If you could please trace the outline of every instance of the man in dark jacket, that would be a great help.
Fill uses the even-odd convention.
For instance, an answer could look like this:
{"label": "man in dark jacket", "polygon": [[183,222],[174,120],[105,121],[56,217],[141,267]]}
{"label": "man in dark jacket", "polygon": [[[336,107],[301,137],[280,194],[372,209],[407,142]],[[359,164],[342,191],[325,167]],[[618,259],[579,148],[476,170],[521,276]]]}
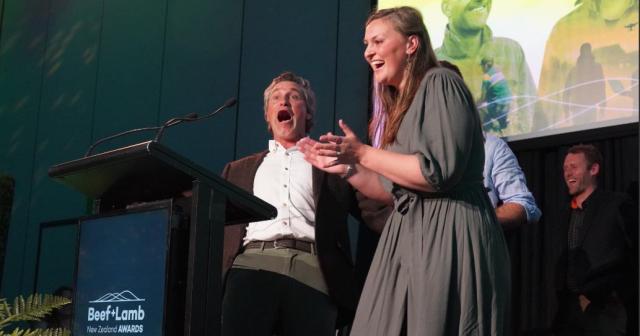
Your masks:
{"label": "man in dark jacket", "polygon": [[637,316],[628,316],[627,311],[637,295],[637,254],[632,253],[637,248],[637,207],[626,194],[603,191],[598,188],[597,179],[602,163],[602,155],[593,145],[578,145],[570,148],[563,165],[564,177],[569,193],[572,198],[559,222],[561,226],[558,236],[561,255],[558,265],[557,287],[559,294],[559,309],[555,324],[558,335],[625,335],[628,322],[637,323]]}
{"label": "man in dark jacket", "polygon": [[315,97],[308,80],[287,71],[274,79],[264,92],[264,116],[273,139],[269,141],[268,150],[231,162],[224,168],[223,177],[276,207],[279,215],[274,219],[225,227],[223,266],[226,279],[222,318],[223,335],[335,335],[335,328],[351,321],[357,302],[359,293],[352,262],[347,227],[348,213],[360,218],[358,205],[353,190],[346,180],[352,174],[349,168],[341,176],[325,173],[309,165],[296,147],[296,142],[307,135],[312,126],[315,109]]}

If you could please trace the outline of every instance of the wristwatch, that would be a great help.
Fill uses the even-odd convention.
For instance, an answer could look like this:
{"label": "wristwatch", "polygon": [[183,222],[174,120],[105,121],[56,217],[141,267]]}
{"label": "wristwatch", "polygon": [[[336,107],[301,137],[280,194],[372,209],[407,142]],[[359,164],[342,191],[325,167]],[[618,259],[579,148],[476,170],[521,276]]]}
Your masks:
{"label": "wristwatch", "polygon": [[357,173],[357,171],[355,165],[356,164],[348,164],[346,170],[345,174],[340,177],[345,180],[347,180],[348,179]]}

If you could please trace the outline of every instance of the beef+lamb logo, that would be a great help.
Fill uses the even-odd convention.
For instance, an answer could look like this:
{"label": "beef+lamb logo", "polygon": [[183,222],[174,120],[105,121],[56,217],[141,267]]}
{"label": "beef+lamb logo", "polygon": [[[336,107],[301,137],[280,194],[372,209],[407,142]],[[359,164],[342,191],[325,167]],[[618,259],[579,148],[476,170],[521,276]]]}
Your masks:
{"label": "beef+lamb logo", "polygon": [[[108,293],[95,300],[89,301],[89,305],[87,313],[87,323],[99,323],[96,325],[87,325],[87,333],[91,334],[96,333],[104,334],[137,333],[142,333],[145,314],[142,304],[146,299],[137,297],[131,290],[125,290],[118,293]],[[140,323],[138,324],[120,324],[122,323]]]}

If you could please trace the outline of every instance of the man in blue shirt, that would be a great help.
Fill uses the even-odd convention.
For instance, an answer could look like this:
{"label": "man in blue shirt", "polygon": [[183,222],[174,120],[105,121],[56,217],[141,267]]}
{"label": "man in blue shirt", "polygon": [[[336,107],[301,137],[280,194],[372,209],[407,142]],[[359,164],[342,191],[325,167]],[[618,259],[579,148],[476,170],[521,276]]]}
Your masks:
{"label": "man in blue shirt", "polygon": [[514,228],[523,223],[532,222],[537,222],[541,216],[541,212],[536,205],[534,197],[528,189],[526,183],[525,177],[514,154],[510,149],[505,141],[491,134],[485,134],[485,161],[483,174],[484,178],[484,186],[487,188],[489,196],[493,205],[496,209],[496,213],[499,223],[506,229]]}

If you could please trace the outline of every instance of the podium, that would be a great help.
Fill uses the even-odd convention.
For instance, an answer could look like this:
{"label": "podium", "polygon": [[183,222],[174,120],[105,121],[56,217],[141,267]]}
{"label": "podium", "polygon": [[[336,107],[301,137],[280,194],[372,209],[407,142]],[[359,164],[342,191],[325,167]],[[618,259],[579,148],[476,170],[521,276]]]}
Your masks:
{"label": "podium", "polygon": [[224,225],[263,220],[277,216],[276,209],[272,206],[199,166],[163,145],[152,140],[52,166],[49,170],[50,177],[94,200],[94,215],[80,219],[74,301],[74,334],[147,335],[216,335],[220,333],[220,309],[222,294],[221,262]]}

